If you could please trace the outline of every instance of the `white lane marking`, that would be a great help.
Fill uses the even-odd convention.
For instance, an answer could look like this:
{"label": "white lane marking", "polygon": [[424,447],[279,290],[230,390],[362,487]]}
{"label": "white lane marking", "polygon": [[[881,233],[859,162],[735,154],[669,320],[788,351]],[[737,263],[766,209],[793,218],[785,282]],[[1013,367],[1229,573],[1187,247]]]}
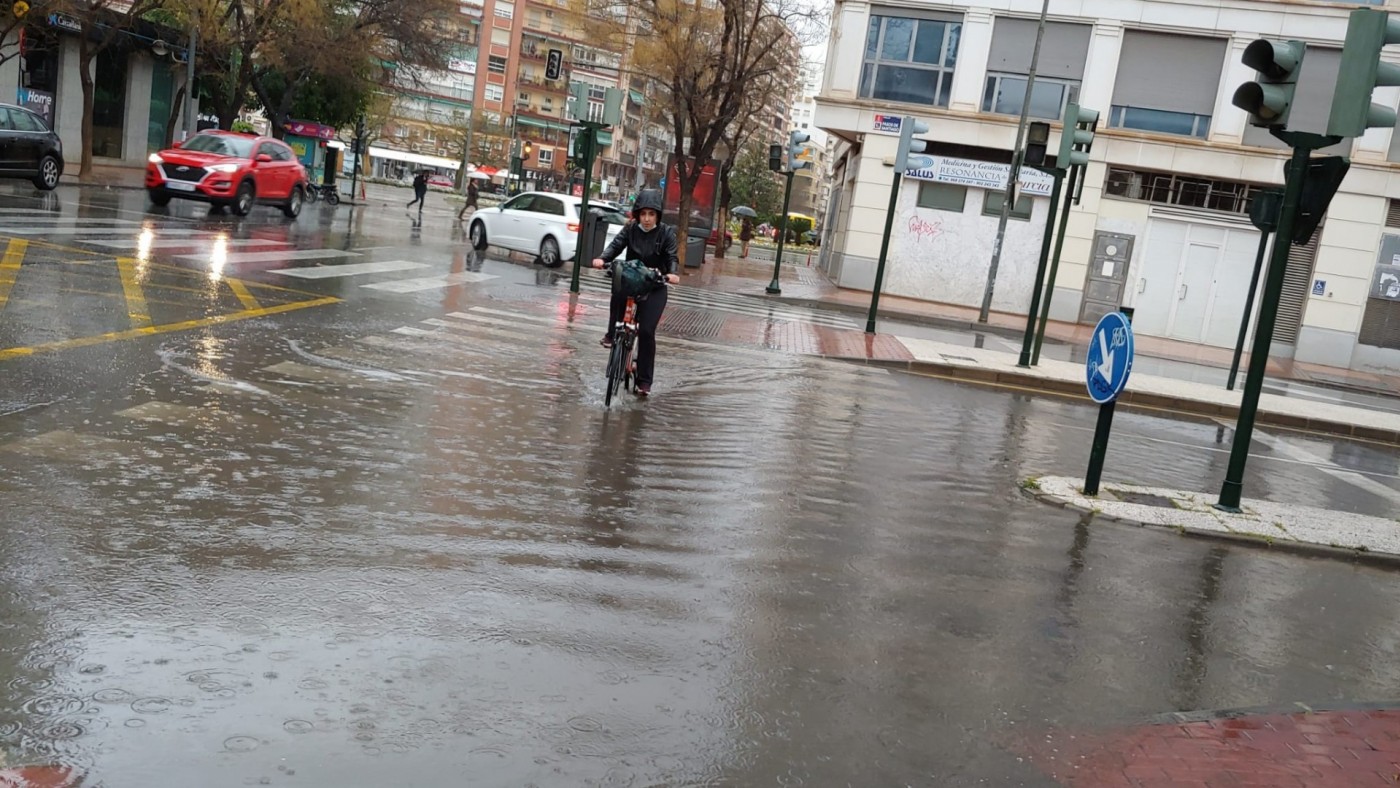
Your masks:
{"label": "white lane marking", "polygon": [[[484,307],[471,307],[470,312],[533,322],[554,325],[558,323],[558,319],[541,316]],[[453,312],[447,316],[457,318],[465,318],[470,317],[468,313]]]}
{"label": "white lane marking", "polygon": [[387,261],[318,266],[275,269],[269,272],[304,279],[324,279],[426,268],[427,264],[403,260]]}
{"label": "white lane marking", "polygon": [[[318,259],[336,257],[359,257],[358,253],[332,249],[302,249],[281,251],[232,253],[227,255],[226,264],[269,262],[275,262],[308,259]],[[188,259],[194,261],[204,261],[208,257],[201,255],[179,255],[177,259]]]}
{"label": "white lane marking", "polygon": [[1314,465],[1319,471],[1340,481],[1370,493],[1395,504],[1400,504],[1400,491],[1392,488],[1361,473],[1340,468],[1325,457],[1293,444],[1284,439],[1256,429],[1253,434],[1254,439],[1267,446],[1274,452],[1303,463]]}
{"label": "white lane marking", "polygon": [[[118,249],[126,249],[143,246],[150,249],[166,249],[210,245],[221,241],[217,238],[194,238],[157,240],[144,244],[136,237],[124,240],[84,240],[87,245]],[[274,246],[285,245],[281,242],[261,239],[228,239],[221,242],[231,246]]]}
{"label": "white lane marking", "polygon": [[497,278],[497,276],[472,272],[458,272],[442,276],[413,279],[390,281],[363,285],[360,287],[393,293],[402,294],[449,287],[467,283],[475,283]]}

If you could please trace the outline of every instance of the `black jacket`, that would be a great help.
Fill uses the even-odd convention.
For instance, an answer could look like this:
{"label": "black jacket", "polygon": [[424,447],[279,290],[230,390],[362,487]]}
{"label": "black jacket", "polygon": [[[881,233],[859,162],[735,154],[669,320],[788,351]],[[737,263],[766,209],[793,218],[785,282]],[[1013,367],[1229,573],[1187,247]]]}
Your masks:
{"label": "black jacket", "polygon": [[605,262],[611,262],[626,250],[626,255],[624,259],[641,261],[644,265],[658,270],[663,274],[673,274],[678,267],[678,243],[675,228],[667,224],[660,223],[650,232],[643,231],[638,222],[631,222],[618,233],[600,256]]}

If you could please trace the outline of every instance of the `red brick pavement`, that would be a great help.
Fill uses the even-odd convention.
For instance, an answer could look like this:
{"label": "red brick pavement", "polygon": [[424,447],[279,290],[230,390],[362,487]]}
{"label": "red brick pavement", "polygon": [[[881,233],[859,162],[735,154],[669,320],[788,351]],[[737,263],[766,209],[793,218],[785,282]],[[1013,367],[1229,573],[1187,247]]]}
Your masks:
{"label": "red brick pavement", "polygon": [[763,347],[786,352],[844,358],[912,360],[913,356],[905,346],[891,335],[869,335],[860,330],[839,329],[799,322],[761,319],[727,315],[718,336],[720,340]]}
{"label": "red brick pavement", "polygon": [[1400,783],[1400,709],[1352,710],[1249,715],[1176,723],[1154,724],[1113,731],[1078,733],[1055,731],[1040,740],[1018,746],[1042,771],[1069,788],[1092,788],[1096,786],[1210,786],[1285,786],[1289,787],[1394,786]]}

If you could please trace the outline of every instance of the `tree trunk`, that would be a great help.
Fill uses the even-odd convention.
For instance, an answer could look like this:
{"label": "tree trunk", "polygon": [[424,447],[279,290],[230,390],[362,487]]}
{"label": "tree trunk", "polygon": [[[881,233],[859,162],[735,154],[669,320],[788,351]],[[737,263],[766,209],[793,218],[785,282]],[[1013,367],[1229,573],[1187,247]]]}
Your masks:
{"label": "tree trunk", "polygon": [[692,160],[683,156],[678,158],[676,167],[679,184],[679,197],[677,227],[678,254],[682,270],[676,273],[682,273],[687,264],[686,257],[688,246],[688,234],[690,222],[690,214],[694,200],[693,192],[703,169],[698,160]]}
{"label": "tree trunk", "polygon": [[177,120],[181,117],[183,108],[185,92],[185,86],[182,84],[177,90],[167,122],[166,127],[163,144],[162,148],[170,148],[174,141],[175,127]]}
{"label": "tree trunk", "polygon": [[93,169],[93,150],[95,95],[95,83],[92,73],[92,65],[96,53],[90,51],[85,36],[80,47],[80,82],[82,93],[82,114],[80,144],[80,164],[79,177],[80,181],[90,179]]}

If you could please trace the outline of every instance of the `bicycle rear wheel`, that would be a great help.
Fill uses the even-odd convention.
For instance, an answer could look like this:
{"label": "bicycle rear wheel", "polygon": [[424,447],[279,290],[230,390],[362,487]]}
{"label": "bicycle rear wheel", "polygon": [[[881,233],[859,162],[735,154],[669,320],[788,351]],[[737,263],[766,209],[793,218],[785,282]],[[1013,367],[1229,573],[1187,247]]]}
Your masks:
{"label": "bicycle rear wheel", "polygon": [[628,357],[630,349],[622,338],[618,336],[610,353],[607,369],[607,381],[605,397],[605,407],[609,407],[614,396],[623,382],[629,361]]}

